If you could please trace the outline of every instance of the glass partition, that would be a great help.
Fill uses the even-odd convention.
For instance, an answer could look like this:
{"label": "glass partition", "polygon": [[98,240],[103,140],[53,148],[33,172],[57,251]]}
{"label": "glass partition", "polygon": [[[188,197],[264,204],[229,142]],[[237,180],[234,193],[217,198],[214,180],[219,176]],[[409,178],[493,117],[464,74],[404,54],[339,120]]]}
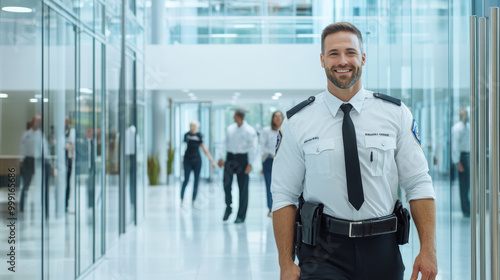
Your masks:
{"label": "glass partition", "polygon": [[[47,222],[43,220],[41,199],[42,195],[41,174],[42,170],[41,159],[35,160],[34,149],[29,154],[25,149],[26,145],[31,145],[25,142],[26,136],[32,129],[32,121],[35,116],[42,117],[42,58],[44,54],[42,50],[42,5],[40,1],[30,1],[26,6],[32,11],[28,13],[17,13],[0,10],[0,59],[1,63],[0,72],[0,218],[2,222],[0,233],[2,237],[0,275],[0,279],[35,279],[42,274],[42,240],[44,233],[41,225]],[[36,130],[40,140],[43,136],[41,125]],[[10,233],[12,229],[9,225],[12,221],[15,226],[14,234]],[[37,151],[37,156],[41,154],[39,145]],[[0,7],[4,8],[4,1],[1,1]],[[16,240],[13,245],[9,240]],[[14,203],[8,203],[14,199]],[[21,202],[23,207],[21,212]]]}
{"label": "glass partition", "polygon": [[[122,63],[120,56],[122,39],[127,41],[128,49],[133,48],[144,61],[144,1],[127,1],[132,13],[127,13],[129,37],[121,38],[121,1],[82,0],[74,1],[63,0],[57,1],[45,0],[41,1],[14,1],[25,9],[7,9],[12,1],[0,1],[0,214],[5,221],[15,221],[15,231],[5,226],[0,228],[7,244],[9,234],[15,234],[15,246],[0,248],[1,256],[12,255],[12,264],[2,261],[0,279],[75,279],[91,267],[118,238],[118,181],[121,161],[118,153],[120,132],[118,126],[119,116],[130,116],[131,112],[117,106],[120,71]],[[134,75],[129,87],[130,93],[135,91],[135,64],[126,65]],[[144,136],[144,122],[138,129]],[[140,199],[145,199],[143,185]],[[137,18],[134,14],[139,8],[141,12]],[[140,82],[141,93],[144,89],[144,82]],[[8,209],[9,200],[16,200]],[[143,143],[139,149],[146,149]],[[137,97],[130,96],[132,101]]]}
{"label": "glass partition", "polygon": [[76,132],[76,165],[77,195],[78,201],[77,205],[79,244],[79,274],[83,272],[93,263],[94,257],[94,225],[95,181],[95,156],[94,152],[95,142],[94,119],[94,81],[93,54],[94,39],[86,33],[80,33],[79,64],[80,79],[79,84],[80,89],[77,95]]}
{"label": "glass partition", "polygon": [[[51,166],[54,170],[49,179],[46,198],[48,207],[46,210],[49,223],[47,233],[48,257],[48,274],[54,277],[71,279],[76,275],[75,266],[75,247],[76,234],[75,230],[76,194],[77,189],[75,184],[76,132],[75,128],[76,96],[76,37],[75,26],[53,11],[49,10],[45,25],[46,43],[44,50],[46,80],[44,95],[44,112],[46,117],[44,123],[44,134],[48,136]],[[45,174],[50,174],[47,170]]]}

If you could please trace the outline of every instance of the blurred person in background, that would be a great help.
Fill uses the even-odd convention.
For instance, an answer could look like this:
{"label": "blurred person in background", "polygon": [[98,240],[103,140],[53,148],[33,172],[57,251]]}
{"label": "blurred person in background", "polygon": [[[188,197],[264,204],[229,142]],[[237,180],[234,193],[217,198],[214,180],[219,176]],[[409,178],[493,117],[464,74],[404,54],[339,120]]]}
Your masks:
{"label": "blurred person in background", "polygon": [[273,161],[276,149],[276,144],[278,132],[280,128],[284,118],[282,112],[278,110],[273,113],[271,120],[271,125],[266,127],[261,131],[260,138],[260,143],[262,156],[263,174],[265,179],[267,199],[268,212],[268,216],[272,218],[272,197],[270,188],[271,184],[271,177]]}
{"label": "blurred person in background", "polygon": [[192,198],[192,204],[195,208],[195,199],[196,201],[200,173],[202,164],[199,149],[201,147],[203,151],[210,161],[212,168],[216,168],[216,164],[212,156],[206,147],[203,142],[203,135],[199,131],[200,122],[193,120],[190,124],[190,130],[184,136],[184,141],[188,144],[184,156],[183,167],[184,165],[184,181],[182,185],[181,192],[181,205],[183,204],[184,196],[186,187],[189,181],[191,171],[193,171],[194,175],[193,193]]}

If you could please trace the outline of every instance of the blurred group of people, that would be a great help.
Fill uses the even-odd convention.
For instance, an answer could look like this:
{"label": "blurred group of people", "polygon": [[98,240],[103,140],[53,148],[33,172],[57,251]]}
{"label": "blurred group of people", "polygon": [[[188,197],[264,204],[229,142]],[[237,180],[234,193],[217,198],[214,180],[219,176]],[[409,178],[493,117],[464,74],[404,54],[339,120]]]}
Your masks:
{"label": "blurred group of people", "polygon": [[[45,189],[44,195],[48,194],[49,179],[51,175],[57,175],[57,170],[53,165],[51,157],[54,153],[55,139],[53,127],[49,133],[49,141],[42,131],[42,117],[36,114],[31,121],[27,123],[26,129],[21,137],[20,144],[20,155],[19,164],[22,183],[21,194],[19,206],[19,211],[24,212],[27,199],[28,193],[32,179],[38,169],[43,171],[43,185]],[[73,167],[73,160],[75,156],[75,129],[70,126],[70,122],[67,118],[65,121],[65,140],[64,147],[65,151],[66,177],[65,202],[66,212],[68,211],[68,207],[70,195],[70,187],[71,175]],[[49,213],[49,198],[45,196],[45,216],[48,217]]]}
{"label": "blurred group of people", "polygon": [[[264,175],[267,198],[268,216],[272,217],[272,198],[270,189],[271,181],[273,159],[277,145],[278,133],[284,117],[280,111],[275,111],[272,115],[271,123],[260,132],[258,137],[257,131],[245,121],[245,112],[242,110],[236,110],[234,114],[234,123],[227,127],[224,142],[223,154],[221,153],[217,164],[220,168],[224,168],[223,181],[226,208],[223,217],[223,221],[227,221],[232,212],[232,184],[234,175],[236,175],[239,191],[239,207],[235,221],[235,223],[242,223],[245,221],[248,204],[248,195],[249,173],[252,169],[252,164],[256,157],[258,143],[260,143],[261,156],[262,162],[262,174]],[[199,150],[200,147],[211,163],[212,168],[216,167],[215,161],[203,142],[203,136],[199,131],[199,122],[195,120],[191,122],[190,129],[184,136],[184,141],[188,145],[184,154],[184,180],[181,189],[181,205],[183,204],[185,192],[192,171],[194,174],[194,178],[192,200],[193,206],[196,207],[196,200],[201,169],[201,156]]]}

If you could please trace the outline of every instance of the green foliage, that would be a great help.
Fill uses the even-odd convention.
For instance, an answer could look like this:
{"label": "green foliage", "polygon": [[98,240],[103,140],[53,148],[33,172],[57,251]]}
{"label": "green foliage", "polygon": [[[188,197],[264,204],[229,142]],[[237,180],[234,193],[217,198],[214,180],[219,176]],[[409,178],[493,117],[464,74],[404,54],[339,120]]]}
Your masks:
{"label": "green foliage", "polygon": [[159,156],[150,157],[152,156],[149,156],[147,162],[147,171],[150,183],[150,185],[158,185],[158,181],[160,170],[160,163],[158,157]]}

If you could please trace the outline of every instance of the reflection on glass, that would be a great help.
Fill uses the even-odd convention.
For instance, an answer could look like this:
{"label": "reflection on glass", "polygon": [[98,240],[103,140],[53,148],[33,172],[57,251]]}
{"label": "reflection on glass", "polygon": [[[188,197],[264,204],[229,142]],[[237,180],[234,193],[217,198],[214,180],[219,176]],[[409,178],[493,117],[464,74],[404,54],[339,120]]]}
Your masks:
{"label": "reflection on glass", "polygon": [[118,135],[119,119],[118,92],[119,84],[120,62],[120,53],[119,46],[111,45],[107,45],[105,58],[106,60],[106,81],[105,104],[105,169],[106,203],[106,248],[110,248],[118,239],[119,232],[118,229],[119,224],[118,220],[119,210],[118,190],[119,184],[119,133]]}
{"label": "reflection on glass", "polygon": [[137,161],[136,154],[136,140],[137,131],[136,126],[135,103],[135,73],[134,69],[135,63],[131,58],[127,57],[126,72],[125,105],[126,110],[125,125],[126,128],[125,133],[125,157],[126,161],[125,182],[128,187],[125,191],[127,199],[126,199],[125,204],[127,225],[131,225],[135,224],[136,188],[136,165]]}
{"label": "reflection on glass", "polygon": [[[48,19],[52,24],[47,26],[46,62],[48,66],[46,70],[47,88],[44,98],[48,98],[48,102],[44,102],[44,112],[47,120],[44,124],[44,129],[48,135],[52,165],[57,171],[57,176],[50,177],[48,190],[46,198],[49,208],[47,213],[49,218],[48,229],[48,252],[49,274],[54,277],[70,279],[75,275],[75,220],[76,191],[74,170],[76,153],[75,106],[75,33],[74,26],[52,10]],[[47,170],[44,174],[51,174]]]}
{"label": "reflection on glass", "polygon": [[80,87],[88,90],[88,92],[80,90],[77,96],[76,135],[76,175],[78,195],[79,221],[79,258],[80,262],[79,267],[79,273],[83,272],[93,263],[94,257],[94,244],[93,240],[94,228],[94,212],[95,180],[94,176],[95,160],[93,151],[95,144],[96,134],[94,130],[94,120],[93,116],[94,108],[94,91],[93,44],[93,38],[85,33],[81,33],[80,64]]}
{"label": "reflection on glass", "polygon": [[94,179],[95,189],[94,203],[95,209],[95,228],[94,232],[95,248],[95,260],[99,259],[104,252],[102,247],[103,243],[103,221],[104,215],[103,211],[104,197],[103,174],[104,170],[104,161],[103,150],[104,148],[102,128],[103,123],[102,121],[103,115],[102,108],[104,95],[103,97],[102,84],[103,78],[102,71],[103,57],[102,53],[103,49],[102,44],[95,42],[95,49],[94,57],[95,65],[95,71],[94,75],[95,83],[95,89],[94,100],[95,104],[94,111],[94,129],[95,133],[94,138],[95,143],[93,151],[95,162],[95,181]]}
{"label": "reflection on glass", "polygon": [[[28,5],[32,12],[24,14],[0,11],[0,45],[2,49],[0,53],[0,120],[0,218],[3,222],[0,231],[3,244],[0,248],[1,258],[3,263],[0,273],[0,279],[8,279],[14,277],[18,279],[34,279],[42,274],[42,206],[41,199],[42,195],[41,174],[43,170],[41,164],[41,159],[34,160],[34,147],[29,151],[21,151],[25,134],[32,133],[31,123],[35,115],[41,116],[42,107],[41,90],[42,56],[41,49],[42,24],[41,1],[33,1]],[[10,221],[15,222],[15,238],[16,244],[9,244],[8,239],[11,235],[11,229],[8,225]],[[20,82],[19,77],[31,76],[29,84],[25,78],[22,83],[35,85],[37,86],[19,87]],[[25,188],[25,198],[24,211],[20,213],[21,193]],[[25,66],[19,63],[29,57],[29,67]],[[8,204],[8,199],[15,199],[13,207],[9,209]],[[10,263],[11,254],[15,255],[16,263]],[[40,139],[44,136],[40,128],[37,134]],[[37,103],[31,103],[29,99],[35,99]],[[31,177],[31,182],[27,183],[27,177]],[[15,245],[15,250],[11,250],[11,245]],[[33,157],[27,160],[27,155]],[[13,217],[17,220],[7,220]]]}

